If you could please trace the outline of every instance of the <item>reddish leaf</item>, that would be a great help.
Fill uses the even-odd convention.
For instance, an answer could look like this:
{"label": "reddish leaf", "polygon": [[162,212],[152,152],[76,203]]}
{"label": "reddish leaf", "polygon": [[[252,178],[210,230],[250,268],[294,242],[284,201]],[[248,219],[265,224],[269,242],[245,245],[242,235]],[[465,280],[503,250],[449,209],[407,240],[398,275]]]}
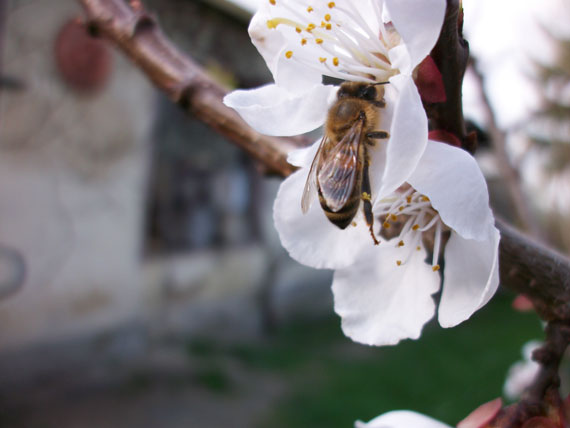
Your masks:
{"label": "reddish leaf", "polygon": [[424,102],[429,104],[445,102],[447,98],[443,81],[442,75],[432,57],[428,55],[418,66],[415,82],[421,97]]}
{"label": "reddish leaf", "polygon": [[429,132],[428,137],[430,140],[443,142],[456,147],[461,147],[461,142],[458,137],[451,133],[444,130],[439,129],[437,130],[433,130]]}
{"label": "reddish leaf", "polygon": [[480,406],[467,416],[467,417],[457,424],[457,428],[482,428],[486,426],[490,421],[492,421],[501,409],[503,404],[501,397],[496,399],[488,402]]}

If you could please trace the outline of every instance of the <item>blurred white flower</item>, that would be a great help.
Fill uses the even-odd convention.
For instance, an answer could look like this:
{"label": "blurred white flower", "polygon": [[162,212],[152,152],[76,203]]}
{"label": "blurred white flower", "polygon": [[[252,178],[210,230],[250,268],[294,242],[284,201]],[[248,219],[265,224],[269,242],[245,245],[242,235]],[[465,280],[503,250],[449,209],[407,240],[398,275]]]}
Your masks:
{"label": "blurred white flower", "polygon": [[355,428],[451,428],[450,426],[421,414],[412,411],[404,410],[392,411],[379,416],[366,423],[359,421],[355,422]]}
{"label": "blurred white flower", "polygon": [[[392,411],[381,415],[366,423],[359,421],[355,422],[355,428],[451,428],[450,426],[421,414],[407,410],[400,410],[398,411]],[[502,400],[498,398],[481,405],[473,411],[464,419],[457,424],[457,428],[481,428],[488,427],[490,422],[497,416],[502,407]]]}
{"label": "blurred white flower", "polygon": [[523,346],[522,350],[523,360],[515,363],[509,369],[503,389],[504,395],[511,400],[516,400],[520,398],[523,393],[532,383],[540,368],[540,364],[532,360],[531,357],[534,350],[542,346],[542,342],[538,341],[529,341]]}

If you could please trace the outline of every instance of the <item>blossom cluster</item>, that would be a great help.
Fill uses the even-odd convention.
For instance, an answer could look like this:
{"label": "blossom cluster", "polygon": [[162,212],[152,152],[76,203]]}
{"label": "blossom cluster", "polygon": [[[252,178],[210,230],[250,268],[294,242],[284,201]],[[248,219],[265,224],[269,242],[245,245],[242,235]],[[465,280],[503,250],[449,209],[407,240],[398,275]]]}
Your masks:
{"label": "blossom cluster", "polygon": [[276,82],[256,89],[234,91],[225,98],[225,103],[236,110],[250,125],[261,133],[284,136],[305,133],[324,125],[330,107],[337,99],[338,86],[323,83],[323,75],[342,80],[384,85],[382,108],[378,108],[376,121],[388,137],[367,148],[371,192],[361,195],[370,202],[375,223],[372,233],[380,241],[378,246],[370,236],[368,222],[360,209],[347,229],[341,229],[329,221],[318,202],[303,210],[301,198],[322,138],[309,147],[291,152],[287,161],[300,168],[281,184],[274,206],[274,221],[282,243],[292,258],[307,266],[334,270],[333,289],[335,311],[341,316],[343,332],[355,341],[370,345],[395,344],[406,338],[418,338],[425,323],[433,317],[437,306],[433,296],[441,289],[437,311],[439,323],[444,327],[452,327],[467,319],[491,298],[498,286],[498,249],[499,237],[489,205],[488,192],[484,178],[475,160],[462,149],[429,139],[427,116],[414,78],[418,67],[429,55],[439,36],[445,14],[446,0],[265,0],[251,21],[248,33],[267,64]]}

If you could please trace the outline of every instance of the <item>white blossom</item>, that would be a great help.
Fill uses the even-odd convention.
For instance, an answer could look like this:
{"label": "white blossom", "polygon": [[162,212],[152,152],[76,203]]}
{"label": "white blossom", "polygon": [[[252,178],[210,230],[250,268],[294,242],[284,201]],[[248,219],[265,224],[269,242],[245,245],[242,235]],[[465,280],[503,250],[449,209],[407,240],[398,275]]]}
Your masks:
{"label": "white blossom", "polygon": [[[380,235],[388,233],[392,229],[398,229],[396,235],[376,246],[368,240],[361,240],[352,265],[335,271],[333,285],[336,312],[341,316],[343,332],[357,342],[372,345],[397,344],[402,338],[419,338],[423,326],[434,314],[436,305],[432,296],[443,284],[438,313],[439,324],[445,327],[452,327],[467,319],[490,299],[498,287],[498,250],[499,236],[489,204],[485,180],[474,159],[463,150],[442,143],[430,141],[415,172],[409,178],[407,186],[376,202],[373,212],[384,217],[384,224],[378,226]],[[440,269],[440,253],[445,261],[444,269]],[[428,253],[432,254],[427,264]],[[443,270],[443,282],[440,275]]]}
{"label": "white blossom", "polygon": [[394,344],[402,339],[419,337],[422,327],[435,314],[436,304],[432,296],[443,285],[438,314],[441,326],[451,327],[465,320],[492,297],[498,285],[498,233],[489,207],[487,186],[475,160],[461,149],[428,140],[427,116],[413,78],[414,70],[432,49],[439,35],[445,10],[445,0],[343,0],[335,1],[267,0],[253,17],[249,30],[253,42],[264,58],[276,83],[252,90],[232,92],[225,99],[225,103],[236,110],[249,124],[260,132],[273,135],[294,135],[312,130],[323,124],[337,90],[335,86],[322,84],[323,76],[369,83],[384,82],[386,108],[378,108],[380,130],[389,131],[389,138],[368,148],[372,211],[375,219],[374,234],[383,242],[375,246],[360,209],[351,225],[343,231],[329,221],[317,202],[304,213],[301,207],[301,196],[321,139],[310,147],[291,152],[287,161],[300,168],[281,184],[274,206],[274,220],[282,244],[294,259],[310,267],[335,269],[333,284],[336,311],[342,318],[343,331],[355,341],[372,345]]}
{"label": "white blossom", "polygon": [[[275,83],[251,90],[237,90],[225,97],[224,102],[238,112],[251,127],[264,134],[285,136],[301,134],[316,129],[324,123],[328,109],[335,98],[338,86],[322,84],[323,75],[348,81],[389,82],[385,87],[386,109],[379,109],[382,129],[389,132],[390,138],[370,153],[374,163],[379,164],[378,158],[384,158],[382,169],[376,168],[376,174],[371,174],[372,186],[377,194],[393,192],[413,171],[427,144],[427,118],[417,89],[412,78],[414,70],[429,53],[438,39],[445,12],[445,0],[264,0],[249,26],[249,34],[273,75]],[[405,153],[405,162],[394,163],[393,159],[402,159],[401,153]]]}
{"label": "white blossom", "polygon": [[379,416],[366,423],[359,421],[355,422],[355,428],[451,428],[450,426],[421,414],[407,410],[400,410],[398,411],[392,411]]}
{"label": "white blossom", "polygon": [[523,393],[533,382],[540,369],[540,364],[532,360],[532,352],[542,346],[542,342],[536,340],[527,342],[522,349],[523,360],[515,363],[510,367],[507,376],[503,389],[504,394],[508,399],[513,400],[519,399]]}

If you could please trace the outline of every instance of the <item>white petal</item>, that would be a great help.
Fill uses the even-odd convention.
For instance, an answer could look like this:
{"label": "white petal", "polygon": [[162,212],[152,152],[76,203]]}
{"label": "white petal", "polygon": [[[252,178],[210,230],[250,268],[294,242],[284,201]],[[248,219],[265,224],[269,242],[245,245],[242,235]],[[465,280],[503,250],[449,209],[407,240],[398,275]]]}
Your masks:
{"label": "white petal", "polygon": [[402,75],[392,77],[386,91],[398,90],[398,95],[396,105],[394,109],[390,131],[390,138],[387,145],[386,163],[382,179],[382,185],[377,196],[382,198],[392,193],[406,181],[415,169],[427,145],[428,127],[426,114],[416,87],[412,79]]}
{"label": "white petal", "polygon": [[269,29],[267,25],[267,20],[271,18],[269,7],[269,3],[264,1],[257,12],[253,16],[248,29],[249,34],[252,42],[264,59],[271,72],[274,73],[276,66],[275,64],[278,54],[286,44],[285,38],[280,32],[273,29]]}
{"label": "white petal", "polygon": [[406,338],[416,339],[420,336],[423,325],[434,315],[435,304],[431,295],[439,289],[440,275],[424,262],[426,255],[425,250],[417,251],[413,248],[411,257],[401,266],[396,265],[397,253],[407,251],[402,248],[396,248],[395,241],[385,241],[375,248],[361,253],[359,260],[349,268],[335,271],[332,288],[333,290],[335,311],[342,317],[342,328],[345,335],[358,342],[369,345],[393,345]]}
{"label": "white petal", "polygon": [[453,231],[445,249],[445,261],[443,289],[439,309],[439,323],[444,327],[452,327],[466,320],[477,310],[487,303],[494,294],[499,284],[498,247],[501,233],[493,226],[489,226],[487,239],[477,240],[464,239]]}
{"label": "white petal", "polygon": [[276,135],[283,136],[298,135],[312,130],[322,125],[325,120],[329,105],[334,99],[337,88],[330,85],[316,85],[302,95],[296,95],[276,85],[273,84],[254,89],[233,91],[224,98],[224,104],[236,110],[247,123],[259,132],[268,135]]}
{"label": "white petal", "polygon": [[433,206],[439,213],[444,223],[466,239],[483,239],[487,237],[488,229],[494,222],[492,212],[489,207],[489,199],[487,187],[484,177],[475,159],[464,150],[439,142],[430,141],[417,168],[408,181],[415,189],[429,197]]}
{"label": "white petal", "polygon": [[404,410],[397,411],[392,411],[381,415],[366,423],[358,421],[355,424],[355,428],[452,428],[447,425],[421,414],[412,411]]}
{"label": "white petal", "polygon": [[264,1],[259,10],[253,17],[250,23],[248,31],[253,44],[259,51],[273,75],[276,84],[294,93],[301,94],[308,88],[320,83],[322,79],[321,74],[285,57],[285,52],[299,45],[294,29],[283,25],[273,28],[268,28],[267,21],[275,16],[288,17],[290,12],[281,7],[279,3],[275,6],[270,5],[268,1]]}
{"label": "white petal", "polygon": [[530,360],[528,361],[520,361],[512,365],[509,369],[503,388],[503,392],[506,397],[511,400],[516,400],[520,398],[527,388],[531,386],[541,367],[539,363]]}
{"label": "white petal", "polygon": [[445,0],[384,0],[385,7],[408,52],[409,59],[404,68],[400,68],[404,64],[393,64],[404,74],[410,75],[414,68],[430,53],[438,39],[444,19],[446,4]]}
{"label": "white petal", "polygon": [[327,219],[319,203],[315,193],[313,202],[308,212],[303,214],[301,208],[301,199],[309,168],[303,168],[293,174],[283,181],[279,189],[274,205],[274,222],[283,246],[289,253],[292,258],[305,265],[316,268],[336,269],[346,267],[352,264],[362,248],[371,250],[374,245],[360,210],[355,218],[358,227],[348,226],[345,230],[341,230]]}
{"label": "white petal", "polygon": [[293,150],[289,152],[287,158],[287,162],[293,166],[309,168],[311,165],[323,138],[319,138],[317,141],[310,146],[304,148]]}

